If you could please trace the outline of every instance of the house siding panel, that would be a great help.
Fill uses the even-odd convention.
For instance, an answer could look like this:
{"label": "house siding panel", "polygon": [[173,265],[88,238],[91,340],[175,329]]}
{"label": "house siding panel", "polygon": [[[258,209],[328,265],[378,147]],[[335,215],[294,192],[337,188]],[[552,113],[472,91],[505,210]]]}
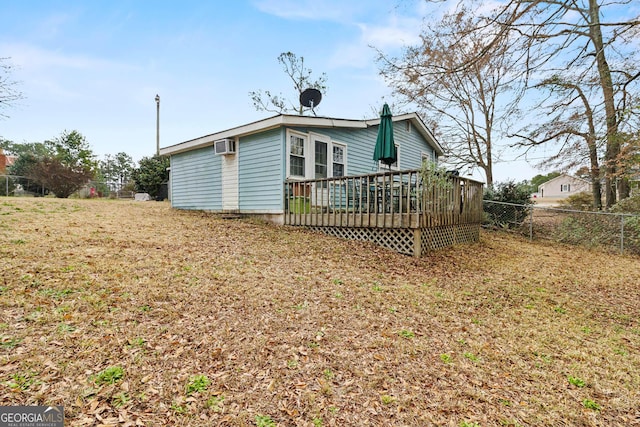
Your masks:
{"label": "house siding panel", "polygon": [[[346,144],[347,148],[347,166],[346,175],[355,175],[366,174],[378,171],[378,165],[373,159],[373,152],[377,137],[378,126],[373,126],[366,129],[342,129],[320,128],[293,128],[293,130],[305,133],[312,132],[330,137],[333,141]],[[394,139],[399,148],[400,162],[399,166],[401,170],[412,169],[417,169],[421,167],[421,159],[422,153],[433,153],[433,150],[415,128],[411,125],[411,132],[405,131],[405,122],[395,122],[394,127]]]}
{"label": "house siding panel", "polygon": [[294,128],[294,130],[305,133],[311,132],[330,137],[333,141],[345,144],[347,147],[346,168],[345,175],[356,175],[370,173],[374,170],[375,163],[372,158],[375,143],[377,135],[377,127],[373,128],[355,130],[351,129],[312,128]]}
{"label": "house siding panel", "polygon": [[240,149],[238,166],[239,170],[238,178],[239,182],[239,206],[241,211],[259,213],[283,213],[283,192],[284,166],[283,161],[284,129],[277,129],[241,138],[239,145]]}
{"label": "house siding panel", "polygon": [[429,146],[420,133],[416,130],[414,126],[410,126],[410,130],[407,132],[405,122],[394,123],[394,137],[396,144],[399,144],[401,153],[400,152],[401,169],[419,169],[422,165],[422,153],[429,154],[432,158],[436,158],[433,148]]}
{"label": "house siding panel", "polygon": [[[583,191],[591,191],[591,185],[588,181],[578,178],[563,174],[540,185],[538,191],[541,197],[548,198],[564,198]],[[568,185],[569,189],[563,190],[563,185]]]}
{"label": "house siding panel", "polygon": [[172,206],[181,209],[192,209],[218,211],[222,209],[221,161],[220,156],[215,156],[211,147],[207,147],[171,156],[171,164]]}

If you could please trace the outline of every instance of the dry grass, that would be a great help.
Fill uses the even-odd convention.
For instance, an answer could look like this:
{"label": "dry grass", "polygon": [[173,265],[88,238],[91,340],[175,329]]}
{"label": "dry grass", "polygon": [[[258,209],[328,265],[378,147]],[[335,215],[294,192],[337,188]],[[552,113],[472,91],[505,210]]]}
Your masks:
{"label": "dry grass", "polygon": [[209,214],[171,210],[166,203],[5,198],[0,201],[0,241],[2,280],[0,287],[0,405],[56,404],[65,406],[67,425],[177,425],[284,426],[406,426],[631,425],[640,423],[640,263],[637,258],[622,257],[547,243],[531,244],[519,238],[500,234],[484,234],[480,243],[448,249],[417,260],[364,243],[345,241],[292,228],[277,227],[247,220],[224,220]]}

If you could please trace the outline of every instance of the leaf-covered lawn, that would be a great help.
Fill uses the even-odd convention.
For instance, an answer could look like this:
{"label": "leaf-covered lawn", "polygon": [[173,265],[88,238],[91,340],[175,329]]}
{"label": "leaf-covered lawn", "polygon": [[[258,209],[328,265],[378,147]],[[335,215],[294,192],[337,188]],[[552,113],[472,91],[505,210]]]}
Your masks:
{"label": "leaf-covered lawn", "polygon": [[497,234],[484,233],[479,244],[457,246],[416,260],[366,243],[342,240],[290,227],[280,227],[249,220],[226,220],[207,213],[171,210],[167,203],[109,201],[5,198],[0,200],[0,405],[65,405],[66,425],[291,426],[447,426],[632,425],[640,422],[640,260]]}

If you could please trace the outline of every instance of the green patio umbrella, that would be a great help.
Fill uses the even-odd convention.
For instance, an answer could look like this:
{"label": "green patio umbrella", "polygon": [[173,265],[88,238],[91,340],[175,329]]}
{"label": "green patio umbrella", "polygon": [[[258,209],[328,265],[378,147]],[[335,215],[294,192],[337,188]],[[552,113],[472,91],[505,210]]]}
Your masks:
{"label": "green patio umbrella", "polygon": [[394,142],[392,115],[388,105],[386,102],[383,107],[378,132],[376,143],[373,156],[374,161],[379,161],[389,166],[397,161],[397,154]]}

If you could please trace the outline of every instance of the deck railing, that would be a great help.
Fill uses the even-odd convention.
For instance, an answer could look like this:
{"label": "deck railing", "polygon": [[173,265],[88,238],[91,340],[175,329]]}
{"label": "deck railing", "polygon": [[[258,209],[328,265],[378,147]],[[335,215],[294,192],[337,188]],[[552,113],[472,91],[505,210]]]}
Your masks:
{"label": "deck railing", "polygon": [[364,175],[298,181],[288,180],[284,183],[285,224],[306,226],[406,228],[429,228],[442,226],[480,223],[482,218],[482,183],[462,177],[450,176],[445,180],[439,180],[435,183],[427,183],[418,170],[384,172]]}

